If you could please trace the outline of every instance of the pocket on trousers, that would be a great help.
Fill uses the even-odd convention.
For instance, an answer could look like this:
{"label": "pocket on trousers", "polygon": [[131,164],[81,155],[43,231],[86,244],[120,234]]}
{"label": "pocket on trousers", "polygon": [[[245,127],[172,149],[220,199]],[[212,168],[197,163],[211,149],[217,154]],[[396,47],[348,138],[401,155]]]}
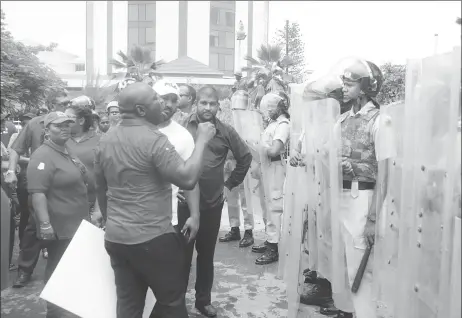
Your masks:
{"label": "pocket on trousers", "polygon": [[283,209],[283,191],[279,190],[274,190],[272,191],[271,192],[271,200],[272,210],[275,211],[282,211]]}

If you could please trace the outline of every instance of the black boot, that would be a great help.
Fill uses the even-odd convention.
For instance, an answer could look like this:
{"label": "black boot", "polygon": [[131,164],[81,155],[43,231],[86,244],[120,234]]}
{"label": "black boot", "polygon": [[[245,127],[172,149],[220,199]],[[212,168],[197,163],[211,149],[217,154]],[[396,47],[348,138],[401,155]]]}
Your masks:
{"label": "black boot", "polygon": [[278,261],[278,255],[279,257],[278,251],[278,247],[277,243],[268,243],[268,245],[266,250],[258,259],[257,257],[256,264],[259,265],[265,265],[273,263]]}
{"label": "black boot", "polygon": [[264,253],[267,249],[269,243],[266,240],[263,244],[255,246],[252,247],[252,252],[257,253]]}
{"label": "black boot", "polygon": [[247,247],[254,244],[254,240],[252,230],[246,230],[244,234],[244,235],[243,239],[239,242],[239,247],[243,247],[241,248]]}
{"label": "black boot", "polygon": [[300,296],[300,303],[307,305],[311,305],[323,307],[327,306],[333,302],[332,295],[332,291],[330,282],[325,279],[317,279],[317,283],[304,283],[302,294]]}
{"label": "black boot", "polygon": [[304,281],[305,283],[309,283],[313,284],[317,283],[317,272],[309,269],[305,269],[303,272],[304,277],[305,275],[305,279]]}
{"label": "black boot", "polygon": [[240,232],[239,227],[232,227],[230,231],[224,236],[219,238],[219,242],[226,242],[237,241],[241,240]]}

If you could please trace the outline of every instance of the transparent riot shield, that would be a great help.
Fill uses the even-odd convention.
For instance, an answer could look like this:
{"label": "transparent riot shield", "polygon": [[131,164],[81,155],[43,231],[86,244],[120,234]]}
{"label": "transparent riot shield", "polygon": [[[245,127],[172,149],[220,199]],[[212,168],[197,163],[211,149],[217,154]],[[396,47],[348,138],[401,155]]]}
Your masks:
{"label": "transparent riot shield", "polygon": [[400,284],[397,280],[399,241],[400,230],[401,202],[403,158],[404,108],[404,102],[400,102],[381,107],[379,121],[380,132],[376,148],[382,155],[392,156],[386,160],[380,161],[377,182],[377,211],[376,236],[374,248],[374,257],[369,260],[373,265],[373,298],[376,302],[377,317],[394,317],[395,306],[396,286]]}
{"label": "transparent riot shield", "polygon": [[457,125],[460,103],[460,47],[453,52],[430,57],[417,62],[408,63],[407,80],[412,86],[406,86],[405,132],[403,152],[403,175],[401,211],[403,216],[399,233],[407,233],[400,236],[398,274],[399,287],[396,302],[398,304],[395,316],[405,318],[449,317],[450,285],[453,241],[456,211],[453,207],[456,199],[454,195],[454,186],[458,166],[454,152],[457,136]]}
{"label": "transparent riot shield", "polygon": [[[237,91],[231,98],[234,127],[244,141],[251,146],[260,144],[261,136],[263,129],[263,121],[260,112],[249,109],[249,104],[250,100],[246,91]],[[264,211],[266,211],[266,198],[264,190],[264,176],[262,172],[262,167],[267,167],[269,163],[265,162],[266,156],[259,156],[253,159],[252,164],[250,169],[244,180],[244,188],[248,212],[257,215],[264,216]]]}

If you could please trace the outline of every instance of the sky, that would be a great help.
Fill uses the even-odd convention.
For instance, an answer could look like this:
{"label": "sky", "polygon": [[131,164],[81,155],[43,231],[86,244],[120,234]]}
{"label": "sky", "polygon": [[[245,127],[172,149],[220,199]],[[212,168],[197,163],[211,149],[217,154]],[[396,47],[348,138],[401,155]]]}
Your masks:
{"label": "sky", "polygon": [[[455,23],[456,17],[461,15],[461,1],[455,1],[285,1],[270,1],[269,28],[270,40],[274,37],[275,31],[283,27],[286,20],[299,23],[305,47],[306,68],[314,70],[322,69],[335,63],[342,58],[352,56],[363,58],[381,64],[385,62],[404,63],[410,58],[419,58],[435,54],[435,34],[438,34],[437,52],[441,53],[449,51],[461,42],[461,28]],[[17,40],[27,39],[44,44],[56,41],[61,49],[85,57],[85,1],[1,1],[1,5],[6,17],[7,28]]]}

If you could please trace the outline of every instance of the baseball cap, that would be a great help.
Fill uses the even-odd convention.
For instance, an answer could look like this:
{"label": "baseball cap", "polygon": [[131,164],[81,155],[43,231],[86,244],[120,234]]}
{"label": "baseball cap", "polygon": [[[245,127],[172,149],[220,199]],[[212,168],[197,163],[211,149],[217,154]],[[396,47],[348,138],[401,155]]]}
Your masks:
{"label": "baseball cap", "polygon": [[69,117],[64,113],[63,112],[55,111],[57,112],[52,112],[46,115],[44,121],[44,125],[46,128],[49,124],[54,123],[52,124],[57,124],[65,122],[75,122],[75,120]]}
{"label": "baseball cap", "polygon": [[109,110],[110,107],[115,107],[119,108],[119,106],[118,101],[112,101],[108,103],[106,107],[106,110]]}
{"label": "baseball cap", "polygon": [[159,80],[154,84],[153,88],[156,93],[161,96],[164,96],[170,94],[175,94],[179,99],[179,87],[174,83],[168,83],[164,81],[166,80]]}

